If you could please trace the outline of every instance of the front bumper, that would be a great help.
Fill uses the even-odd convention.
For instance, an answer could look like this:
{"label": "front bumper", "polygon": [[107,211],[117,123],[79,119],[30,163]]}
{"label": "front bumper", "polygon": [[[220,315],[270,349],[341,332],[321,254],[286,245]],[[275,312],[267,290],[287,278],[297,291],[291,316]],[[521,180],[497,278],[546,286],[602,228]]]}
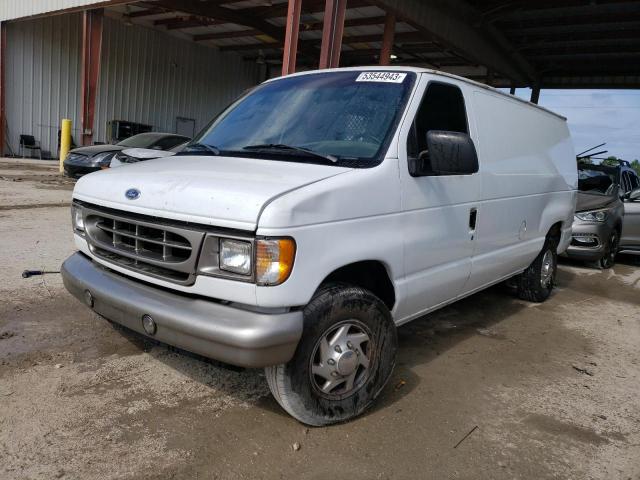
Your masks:
{"label": "front bumper", "polygon": [[[106,318],[153,339],[227,363],[245,367],[261,367],[285,363],[293,356],[302,332],[303,319],[301,310],[282,313],[265,313],[246,310],[210,301],[179,294],[138,282],[98,266],[82,253],[75,253],[64,262],[61,271],[65,286],[69,292],[84,303],[89,291],[93,300],[93,310]],[[147,335],[142,326],[142,315],[150,315],[155,321],[158,330],[153,336]]]}
{"label": "front bumper", "polygon": [[99,167],[83,165],[76,165],[71,163],[63,162],[64,174],[69,177],[74,178],[78,178],[89,173],[101,170],[101,168]]}
{"label": "front bumper", "polygon": [[[607,223],[596,224],[594,223],[585,223],[574,221],[572,229],[572,241],[565,253],[567,257],[587,261],[596,261],[602,258],[605,252],[606,246],[612,231],[612,226]],[[581,236],[592,236],[597,239],[597,246],[581,246],[574,239]]]}

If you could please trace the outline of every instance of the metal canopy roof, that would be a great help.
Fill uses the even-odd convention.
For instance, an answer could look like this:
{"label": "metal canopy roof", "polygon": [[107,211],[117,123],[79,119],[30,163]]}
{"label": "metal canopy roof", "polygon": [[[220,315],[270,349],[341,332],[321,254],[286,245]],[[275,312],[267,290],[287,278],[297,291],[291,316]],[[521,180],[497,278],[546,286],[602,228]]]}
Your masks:
{"label": "metal canopy roof", "polygon": [[[420,66],[442,70],[500,87],[537,85],[543,88],[640,88],[640,0],[539,0],[535,1],[475,0],[348,0],[341,58],[341,66],[377,64],[381,46],[385,13],[394,13],[397,18],[392,64]],[[120,16],[127,22],[142,24],[225,51],[235,51],[247,60],[277,64],[281,63],[287,0],[148,0],[110,7],[110,14]],[[317,68],[321,39],[325,0],[303,0],[301,21],[298,66],[302,69]]]}

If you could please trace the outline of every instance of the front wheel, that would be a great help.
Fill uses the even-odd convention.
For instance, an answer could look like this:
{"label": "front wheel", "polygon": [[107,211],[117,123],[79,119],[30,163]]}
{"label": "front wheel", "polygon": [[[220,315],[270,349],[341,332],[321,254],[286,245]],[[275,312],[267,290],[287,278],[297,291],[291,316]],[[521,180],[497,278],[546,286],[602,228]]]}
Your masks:
{"label": "front wheel", "polygon": [[557,242],[552,238],[547,237],[542,250],[531,264],[517,279],[517,290],[519,298],[533,302],[543,302],[549,297],[554,287],[557,267]]}
{"label": "front wheel", "polygon": [[292,359],[286,364],[266,368],[265,373],[271,392],[280,405],[291,415],[301,422],[313,426],[320,426],[345,421],[357,416],[372,404],[388,380],[394,367],[397,347],[397,333],[388,308],[380,299],[365,289],[344,284],[337,284],[321,288],[304,310],[304,326],[303,335]]}
{"label": "front wheel", "polygon": [[615,263],[615,258],[617,253],[619,241],[618,232],[614,229],[611,233],[607,244],[605,248],[605,252],[603,256],[599,261],[599,266],[603,269],[608,269],[613,267]]}

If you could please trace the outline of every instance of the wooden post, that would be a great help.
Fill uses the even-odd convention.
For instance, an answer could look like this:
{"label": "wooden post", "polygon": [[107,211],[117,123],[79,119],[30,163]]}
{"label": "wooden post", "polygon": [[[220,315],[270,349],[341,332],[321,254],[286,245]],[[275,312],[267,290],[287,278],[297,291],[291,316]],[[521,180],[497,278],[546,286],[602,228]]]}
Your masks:
{"label": "wooden post", "polygon": [[335,68],[339,66],[339,63],[344,25],[345,13],[347,0],[326,0],[323,24],[323,31],[319,67],[320,69],[329,68]]}
{"label": "wooden post", "polygon": [[95,107],[100,69],[100,61],[102,40],[103,24],[103,9],[97,9],[93,10],[85,10],[83,14],[82,59],[81,106],[82,145],[91,145],[93,141]]}
{"label": "wooden post", "polygon": [[301,0],[289,0],[286,22],[285,39],[283,55],[282,74],[284,76],[295,72],[296,66],[297,47],[299,38],[299,30],[301,6]]}
{"label": "wooden post", "polygon": [[394,40],[396,20],[395,15],[387,13],[385,17],[384,31],[379,63],[384,66],[390,65],[393,46]]}

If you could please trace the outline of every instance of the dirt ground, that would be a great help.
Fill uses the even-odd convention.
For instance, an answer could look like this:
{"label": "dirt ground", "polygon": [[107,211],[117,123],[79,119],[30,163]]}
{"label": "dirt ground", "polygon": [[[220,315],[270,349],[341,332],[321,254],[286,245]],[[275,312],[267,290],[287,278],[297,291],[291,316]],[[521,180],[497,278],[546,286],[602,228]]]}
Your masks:
{"label": "dirt ground", "polygon": [[331,427],[309,429],[287,416],[270,396],[262,371],[233,369],[141,339],[100,319],[64,291],[59,274],[21,279],[23,269],[56,269],[74,249],[68,207],[73,182],[59,178],[53,167],[0,161],[0,378],[0,479],[254,479],[417,479],[640,479],[640,261],[626,256],[610,272],[564,261],[559,274],[559,286],[550,300],[538,306],[517,300],[498,286],[400,328],[399,364],[374,409],[352,422]]}

